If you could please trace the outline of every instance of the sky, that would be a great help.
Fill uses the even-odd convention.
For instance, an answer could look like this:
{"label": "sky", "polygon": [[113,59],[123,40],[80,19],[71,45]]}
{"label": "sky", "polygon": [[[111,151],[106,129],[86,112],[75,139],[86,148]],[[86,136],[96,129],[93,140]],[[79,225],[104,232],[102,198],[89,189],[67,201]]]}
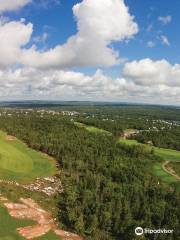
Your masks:
{"label": "sky", "polygon": [[150,0],[146,1],[138,0],[40,0],[0,0],[0,100],[66,100],[107,101],[141,103],[180,105],[180,37],[179,31],[180,14],[180,0],[157,0]]}

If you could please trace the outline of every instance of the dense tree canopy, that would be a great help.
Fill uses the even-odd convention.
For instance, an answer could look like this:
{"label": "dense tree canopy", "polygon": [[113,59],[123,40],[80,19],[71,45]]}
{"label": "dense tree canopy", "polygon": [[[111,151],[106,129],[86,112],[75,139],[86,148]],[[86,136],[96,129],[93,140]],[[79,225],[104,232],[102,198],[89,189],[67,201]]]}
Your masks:
{"label": "dense tree canopy", "polygon": [[[59,210],[58,217],[60,222],[65,228],[70,229],[83,235],[88,239],[97,240],[117,240],[121,239],[128,240],[136,239],[134,229],[138,226],[153,228],[159,228],[174,229],[173,237],[166,235],[160,235],[155,239],[178,239],[179,221],[179,194],[173,186],[169,187],[163,184],[158,184],[158,180],[151,173],[150,168],[153,161],[156,161],[154,154],[143,147],[139,146],[128,146],[116,143],[116,138],[112,136],[107,136],[89,132],[82,128],[77,127],[70,119],[59,117],[46,117],[42,118],[36,114],[13,116],[0,116],[0,128],[21,139],[33,148],[47,153],[57,159],[59,166],[64,187],[64,192],[59,195]],[[154,235],[147,235],[145,239],[154,239]],[[118,125],[118,132],[122,128]]]}

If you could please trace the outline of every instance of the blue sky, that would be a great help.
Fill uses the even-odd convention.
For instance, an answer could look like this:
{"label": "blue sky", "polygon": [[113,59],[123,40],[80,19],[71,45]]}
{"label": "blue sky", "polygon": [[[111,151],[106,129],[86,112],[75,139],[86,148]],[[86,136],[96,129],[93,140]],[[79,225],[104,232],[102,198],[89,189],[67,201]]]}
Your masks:
{"label": "blue sky", "polygon": [[[179,12],[180,8],[179,0],[172,1],[168,0],[150,0],[146,1],[138,0],[90,0],[69,0],[18,0],[19,4],[10,5],[8,0],[6,6],[0,3],[0,13],[1,21],[0,34],[7,35],[7,40],[0,45],[8,44],[17,55],[16,60],[10,54],[0,47],[0,55],[4,54],[5,58],[0,65],[1,76],[6,79],[6,84],[1,84],[4,94],[0,95],[0,99],[42,99],[46,98],[50,99],[91,100],[97,97],[97,100],[141,102],[153,103],[159,101],[165,104],[179,104],[180,60],[180,35],[178,34],[180,18]],[[30,76],[26,76],[27,81],[17,80],[17,71],[20,79],[30,72],[44,79],[37,84],[30,81]],[[10,36],[14,33],[15,39],[13,44]],[[8,96],[13,89],[14,95]],[[64,80],[60,81],[59,76]],[[83,41],[81,46],[79,41]],[[80,26],[78,30],[76,25]]]}
{"label": "blue sky", "polygon": [[[129,7],[130,12],[135,18],[135,20],[138,24],[140,29],[138,34],[128,43],[115,43],[114,47],[121,52],[124,58],[128,58],[129,60],[140,59],[149,57],[155,60],[164,58],[169,60],[172,63],[180,62],[180,55],[177,49],[180,44],[180,34],[176,34],[179,28],[180,17],[179,12],[180,8],[180,4],[179,0],[173,0],[173,5],[171,0],[163,1],[165,0],[150,0],[146,1],[138,0],[125,0],[126,5]],[[82,1],[72,0],[69,1],[65,0],[50,1],[44,6],[37,1],[33,4],[28,5],[19,11],[7,14],[11,18],[17,20],[22,17],[34,24],[34,31],[33,36],[39,36],[46,32],[48,33],[48,37],[46,41],[46,47],[55,47],[56,45],[65,43],[68,37],[76,33],[77,29],[76,22],[72,12],[72,7]],[[172,18],[170,23],[163,25],[158,19],[159,16],[171,16]],[[170,42],[170,46],[162,45],[161,40],[158,38],[162,35],[166,35]],[[157,45],[152,48],[146,46],[149,40],[153,42]],[[39,47],[44,47],[44,43],[39,43]],[[152,29],[148,31],[148,27],[150,28],[152,25]]]}

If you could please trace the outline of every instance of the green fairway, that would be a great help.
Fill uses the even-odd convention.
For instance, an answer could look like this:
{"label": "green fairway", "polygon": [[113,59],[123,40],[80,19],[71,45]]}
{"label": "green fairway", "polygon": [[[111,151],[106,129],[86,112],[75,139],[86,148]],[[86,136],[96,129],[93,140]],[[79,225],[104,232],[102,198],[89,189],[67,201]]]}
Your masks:
{"label": "green fairway", "polygon": [[21,183],[26,183],[31,182],[38,177],[44,177],[54,175],[56,172],[56,167],[55,160],[50,160],[46,155],[36,151],[29,148],[22,142],[18,140],[9,141],[7,140],[7,136],[4,132],[0,131],[0,179],[3,180],[17,181]]}
{"label": "green fairway", "polygon": [[119,143],[122,143],[130,145],[138,145],[145,146],[147,148],[151,149],[153,148],[156,155],[157,155],[163,159],[163,160],[174,161],[180,161],[180,151],[178,151],[170,149],[160,148],[156,147],[152,147],[152,146],[140,143],[135,140],[124,139],[120,138],[119,141]]}
{"label": "green fairway", "polygon": [[162,163],[158,163],[158,161],[155,165],[154,163],[153,170],[154,174],[160,178],[162,180],[164,181],[162,182],[171,183],[175,183],[177,182],[176,178],[175,178],[171,175],[169,174],[165,171],[164,170],[162,166]]}
{"label": "green fairway", "polygon": [[121,143],[129,145],[140,145],[142,144],[136,141],[137,140],[132,140],[121,138],[120,138],[118,142]]}
{"label": "green fairway", "polygon": [[[148,149],[151,150],[152,148],[154,149],[154,153],[162,159],[162,160],[171,162],[175,161],[177,163],[175,164],[180,164],[180,151],[176,151],[176,150],[160,148],[154,147],[140,143],[135,140],[124,139],[120,138],[118,142],[121,143],[131,145],[137,145],[144,146]],[[159,177],[162,181],[170,184],[173,183],[177,183],[178,181],[175,177],[170,174],[163,169],[162,162],[156,162],[152,167],[153,170],[152,170],[155,175]]]}
{"label": "green fairway", "polygon": [[97,128],[93,126],[89,126],[79,122],[74,122],[74,123],[76,126],[85,128],[87,131],[97,133],[103,134],[111,136],[113,134],[103,129]]}
{"label": "green fairway", "polygon": [[180,151],[172,150],[173,149],[168,149],[158,148],[154,147],[155,151],[156,154],[165,160],[172,161],[179,161],[180,163]]}

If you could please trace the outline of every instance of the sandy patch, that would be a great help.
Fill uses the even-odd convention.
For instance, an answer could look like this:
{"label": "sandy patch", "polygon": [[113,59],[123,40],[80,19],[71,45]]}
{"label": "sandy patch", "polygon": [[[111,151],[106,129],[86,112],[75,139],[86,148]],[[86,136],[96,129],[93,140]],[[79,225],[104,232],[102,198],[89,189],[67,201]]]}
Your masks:
{"label": "sandy patch", "polygon": [[9,135],[7,135],[6,138],[7,141],[15,141],[17,138],[13,136]]}
{"label": "sandy patch", "polygon": [[19,228],[18,227],[17,231],[20,235],[26,239],[34,239],[38,237],[42,236],[49,232],[50,230],[52,231],[63,240],[83,240],[81,237],[73,233],[68,232],[60,229],[58,229],[57,225],[50,212],[48,212],[41,208],[33,199],[29,198],[28,199],[20,198],[20,203],[13,203],[8,201],[8,199],[7,199],[2,196],[0,196],[0,201],[7,209],[11,217],[21,220],[24,219],[32,220],[37,223],[35,224],[37,225]]}
{"label": "sandy patch", "polygon": [[58,229],[53,232],[57,233],[55,234],[59,236],[64,240],[81,240],[83,239],[79,236],[73,233],[67,232],[62,230],[58,230]]}
{"label": "sandy patch", "polygon": [[35,225],[37,226],[32,226],[21,228],[19,228],[17,229],[18,233],[26,239],[33,239],[44,235],[50,231],[51,229],[51,225]]}

